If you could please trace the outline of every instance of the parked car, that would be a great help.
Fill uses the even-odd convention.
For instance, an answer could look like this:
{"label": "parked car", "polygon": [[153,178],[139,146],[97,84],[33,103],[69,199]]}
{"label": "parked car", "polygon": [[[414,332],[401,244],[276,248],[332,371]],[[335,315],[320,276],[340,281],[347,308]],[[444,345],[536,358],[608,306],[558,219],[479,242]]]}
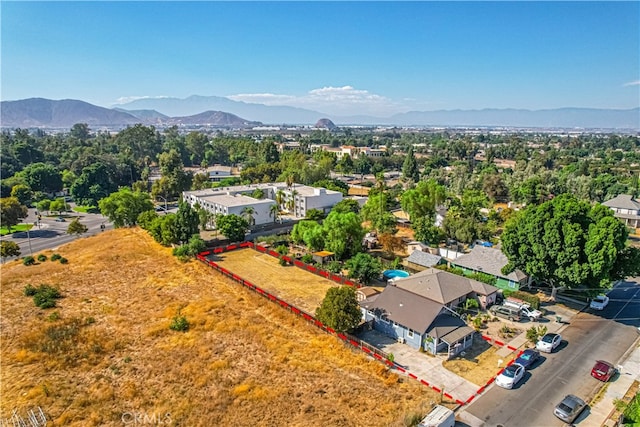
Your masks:
{"label": "parked car", "polygon": [[525,372],[525,368],[521,365],[516,363],[513,363],[505,368],[495,379],[495,383],[499,386],[503,388],[510,389],[514,387],[523,377]]}
{"label": "parked car", "polygon": [[512,321],[520,321],[521,319],[520,310],[515,308],[502,305],[495,305],[490,308],[490,312],[495,316],[502,317]]}
{"label": "parked car", "polygon": [[515,363],[522,365],[526,369],[530,368],[540,359],[540,354],[538,350],[532,349],[527,349],[516,359]]}
{"label": "parked car", "polygon": [[61,217],[57,217],[55,221],[58,222],[64,222],[66,221],[65,218],[60,216]]}
{"label": "parked car", "polygon": [[602,310],[608,305],[609,301],[609,297],[605,295],[599,295],[593,299],[590,303],[590,308],[596,310]]}
{"label": "parked car", "polygon": [[530,319],[531,321],[535,321],[539,320],[542,316],[542,312],[538,310],[532,308],[530,304],[523,301],[511,298],[508,298],[504,301],[503,306],[512,307],[520,310],[521,314],[526,317]]}
{"label": "parked car", "polygon": [[578,416],[586,406],[586,402],[580,398],[574,395],[569,394],[555,407],[554,411],[554,415],[564,421],[568,423],[572,423]]}
{"label": "parked car", "polygon": [[605,382],[609,381],[611,377],[617,373],[617,369],[610,363],[602,360],[598,360],[595,364],[591,371],[591,375],[595,378],[601,381]]}
{"label": "parked car", "polygon": [[536,345],[536,349],[543,352],[551,353],[554,349],[558,347],[561,342],[561,335],[556,333],[548,333],[541,337],[538,341]]}

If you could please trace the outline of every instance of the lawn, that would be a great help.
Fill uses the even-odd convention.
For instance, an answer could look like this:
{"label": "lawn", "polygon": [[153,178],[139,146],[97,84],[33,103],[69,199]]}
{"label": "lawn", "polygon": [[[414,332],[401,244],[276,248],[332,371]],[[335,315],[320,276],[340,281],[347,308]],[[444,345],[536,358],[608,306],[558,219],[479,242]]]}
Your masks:
{"label": "lawn", "polygon": [[95,213],[99,212],[98,208],[93,206],[74,206],[73,209],[73,211],[83,213]]}
{"label": "lawn", "polygon": [[29,230],[33,228],[33,224],[18,224],[16,225],[11,227],[11,232],[9,232],[8,228],[5,226],[0,227],[0,235],[5,236],[3,235],[11,234],[17,232],[23,232]]}
{"label": "lawn", "polygon": [[[439,397],[434,392],[415,381],[395,375],[382,364],[348,348],[337,338],[321,331],[277,305],[231,281],[198,261],[180,262],[138,227],[109,231],[64,245],[55,250],[70,261],[66,265],[49,261],[28,267],[16,260],[1,265],[0,368],[0,419],[9,419],[14,410],[25,418],[29,409],[40,406],[54,426],[119,426],[133,414],[165,420],[168,413],[171,425],[198,426],[302,425],[309,426],[403,426],[407,416],[427,414],[430,403]],[[24,295],[25,285],[49,284],[60,288],[63,298],[56,301],[57,307],[45,310],[36,307],[32,298]],[[187,332],[170,331],[169,326],[178,313],[186,317],[191,326]],[[252,265],[255,270],[265,269],[270,260]],[[301,275],[299,280],[307,282],[318,276]],[[304,273],[295,267],[284,269]]]}

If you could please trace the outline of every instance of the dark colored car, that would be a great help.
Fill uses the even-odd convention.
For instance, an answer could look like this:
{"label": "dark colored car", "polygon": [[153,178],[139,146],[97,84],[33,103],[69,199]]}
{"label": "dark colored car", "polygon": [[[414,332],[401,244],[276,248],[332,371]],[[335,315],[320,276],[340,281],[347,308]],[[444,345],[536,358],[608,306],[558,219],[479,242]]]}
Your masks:
{"label": "dark colored car", "polygon": [[578,416],[586,406],[586,402],[580,398],[574,395],[569,394],[554,408],[554,415],[564,421],[568,423],[572,423]]}
{"label": "dark colored car", "polygon": [[526,369],[530,368],[539,360],[540,356],[540,352],[534,349],[527,349],[516,359],[515,363],[522,365]]}
{"label": "dark colored car", "polygon": [[595,378],[601,381],[605,382],[609,381],[611,377],[617,373],[617,369],[610,363],[602,360],[598,360],[595,364],[591,371],[591,375]]}

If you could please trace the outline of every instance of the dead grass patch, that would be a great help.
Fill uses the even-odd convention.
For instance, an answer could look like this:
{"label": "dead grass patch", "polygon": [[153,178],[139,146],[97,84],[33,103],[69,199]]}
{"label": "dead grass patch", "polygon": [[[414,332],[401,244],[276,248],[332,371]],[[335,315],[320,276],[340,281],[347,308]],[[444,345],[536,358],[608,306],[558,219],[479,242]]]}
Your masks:
{"label": "dead grass patch", "polygon": [[[465,351],[465,355],[443,362],[444,367],[454,373],[480,386],[484,385],[499,371],[500,367],[504,367],[509,360],[498,355],[497,349],[489,344],[485,341],[480,339],[475,341],[472,347]],[[498,360],[502,360],[501,366],[498,366]]]}
{"label": "dead grass patch", "polygon": [[[14,409],[23,414],[29,408],[40,405],[54,425],[87,426],[121,426],[123,413],[135,412],[151,416],[169,414],[172,425],[205,426],[219,425],[402,426],[406,414],[423,411],[425,403],[438,399],[432,391],[414,381],[400,379],[382,365],[348,349],[338,339],[321,332],[276,305],[234,283],[196,261],[184,264],[171,256],[171,250],[158,245],[143,231],[135,228],[110,231],[71,243],[55,250],[68,259],[70,264],[48,263],[27,267],[17,262],[2,265],[0,327],[1,340],[0,357],[0,418],[9,418]],[[58,286],[65,297],[58,302],[59,321],[47,320],[52,310],[40,310],[22,292],[26,284]],[[175,332],[167,328],[179,308],[192,325],[187,332]],[[289,267],[306,286],[313,276],[301,278],[299,268]],[[268,284],[255,279],[255,283],[268,289]]]}

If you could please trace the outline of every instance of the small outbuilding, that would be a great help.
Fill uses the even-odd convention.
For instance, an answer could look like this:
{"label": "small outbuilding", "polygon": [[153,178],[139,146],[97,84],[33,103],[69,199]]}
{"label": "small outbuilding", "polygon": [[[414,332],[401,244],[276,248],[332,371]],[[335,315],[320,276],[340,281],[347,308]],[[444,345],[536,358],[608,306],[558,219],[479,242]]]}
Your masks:
{"label": "small outbuilding", "polygon": [[313,260],[313,261],[322,265],[334,260],[334,255],[336,255],[332,252],[326,251],[320,251],[312,254]]}

